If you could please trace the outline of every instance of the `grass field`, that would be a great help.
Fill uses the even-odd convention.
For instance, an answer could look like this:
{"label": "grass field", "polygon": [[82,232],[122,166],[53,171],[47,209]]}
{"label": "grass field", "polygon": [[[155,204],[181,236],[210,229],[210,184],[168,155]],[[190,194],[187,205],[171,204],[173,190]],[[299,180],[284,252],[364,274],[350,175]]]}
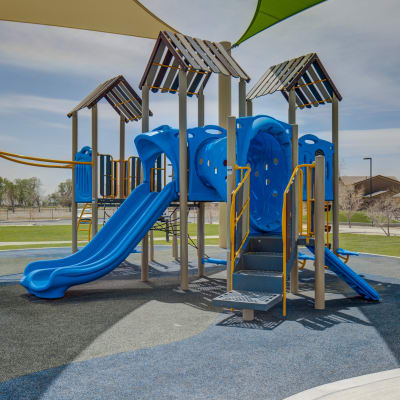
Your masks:
{"label": "grass field", "polygon": [[[31,242],[71,241],[71,225],[55,225],[53,226],[4,226],[0,227],[0,242]],[[386,237],[382,235],[341,234],[340,234],[340,246],[348,250],[394,256],[400,256],[400,237]],[[41,244],[36,244],[0,246],[0,250],[18,249],[25,248],[70,247],[70,243],[62,244],[52,244],[45,243]],[[219,229],[219,225],[206,224],[205,229],[206,236],[218,236]],[[163,240],[155,240],[155,244],[161,245],[168,244],[165,239],[165,233],[161,232],[154,232],[154,238],[163,238]],[[196,237],[196,224],[189,224],[189,234]],[[218,244],[218,238],[206,239],[206,244],[210,245],[214,245]],[[86,234],[80,235],[79,240],[84,240],[87,238]],[[85,243],[80,243],[79,246],[85,245]],[[172,239],[170,236],[170,244]]]}

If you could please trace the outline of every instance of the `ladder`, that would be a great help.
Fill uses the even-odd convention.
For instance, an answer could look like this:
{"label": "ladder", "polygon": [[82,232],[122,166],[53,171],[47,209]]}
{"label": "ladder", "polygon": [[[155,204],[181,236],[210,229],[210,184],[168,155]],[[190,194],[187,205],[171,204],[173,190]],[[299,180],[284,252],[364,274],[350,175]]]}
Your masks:
{"label": "ladder", "polygon": [[87,232],[88,241],[89,243],[91,239],[92,217],[92,203],[85,203],[85,204],[81,211],[78,221],[77,228],[78,238],[79,240],[79,233],[82,232]]}

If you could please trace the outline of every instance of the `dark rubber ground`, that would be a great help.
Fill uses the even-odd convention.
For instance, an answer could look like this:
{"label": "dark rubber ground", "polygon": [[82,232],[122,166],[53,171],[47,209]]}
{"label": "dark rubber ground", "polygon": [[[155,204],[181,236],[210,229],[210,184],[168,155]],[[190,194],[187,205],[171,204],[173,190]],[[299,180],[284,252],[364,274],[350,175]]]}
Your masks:
{"label": "dark rubber ground", "polygon": [[[311,269],[300,273],[300,296],[290,296],[288,303],[288,319],[282,320],[279,306],[267,313],[258,313],[254,322],[243,323],[239,315],[211,307],[211,299],[225,290],[224,273],[213,267],[207,271],[209,277],[192,281],[189,292],[183,293],[177,286],[177,264],[165,261],[171,252],[160,247],[156,254],[157,260],[164,260],[152,266],[150,283],[139,282],[139,255],[133,255],[115,271],[99,281],[71,288],[64,299],[53,301],[41,300],[29,295],[16,283],[18,275],[0,276],[0,399],[152,399],[280,399],[309,388],[338,380],[399,367],[400,356],[400,259],[369,256],[354,257],[349,264],[380,292],[383,302],[377,304],[364,301],[333,274],[326,273],[327,291],[326,311],[314,311],[312,299],[313,275]],[[212,247],[206,250],[214,257],[224,254]],[[13,259],[10,253],[8,258],[0,258],[0,265]],[[37,254],[31,252],[25,256],[33,260]],[[197,272],[193,264],[191,272]]]}

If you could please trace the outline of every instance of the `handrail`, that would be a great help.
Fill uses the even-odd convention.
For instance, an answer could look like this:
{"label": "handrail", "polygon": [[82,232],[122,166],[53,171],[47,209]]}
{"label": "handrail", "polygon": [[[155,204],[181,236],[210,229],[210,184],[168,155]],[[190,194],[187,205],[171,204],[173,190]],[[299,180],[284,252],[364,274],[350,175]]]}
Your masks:
{"label": "handrail", "polygon": [[[251,168],[248,166],[241,167],[236,164],[233,169],[233,173],[239,170],[241,171],[241,180],[231,195],[230,223],[230,234],[231,246],[230,257],[231,287],[231,291],[233,287],[233,276],[235,261],[239,254],[243,246],[246,241],[249,234],[249,218],[250,214],[249,210],[250,200],[250,191],[248,191],[247,199],[239,213],[237,217],[235,217],[236,207],[236,197],[238,192],[245,182],[250,180],[250,176]],[[245,209],[248,209],[247,218],[247,226],[246,233],[237,251],[235,249],[235,229]],[[243,175],[244,170],[247,170],[244,176]]]}
{"label": "handrail", "polygon": [[302,220],[303,214],[303,176],[304,174],[302,168],[306,168],[307,172],[307,227],[306,240],[308,242],[312,234],[311,229],[311,201],[312,203],[311,194],[311,185],[312,181],[311,176],[312,169],[316,167],[314,163],[312,164],[303,164],[297,165],[294,169],[283,194],[282,221],[283,258],[283,272],[282,277],[283,285],[282,290],[283,304],[283,308],[282,312],[284,317],[286,316],[286,280],[287,258],[287,233],[286,229],[287,201],[287,196],[291,187],[295,181],[295,177],[299,172],[299,230],[300,234],[303,234]]}
{"label": "handrail", "polygon": [[[7,160],[18,163],[32,166],[52,168],[68,168],[72,169],[76,165],[92,165],[92,162],[76,161],[61,160],[51,159],[36,157],[26,156],[18,154],[0,151],[0,157]],[[48,163],[65,164],[61,166],[55,165],[50,165],[38,163],[33,163],[25,161],[18,160],[18,158],[27,160],[36,161],[40,161]]]}
{"label": "handrail", "polygon": [[[90,203],[85,203],[85,204],[81,211],[81,214],[80,214],[77,226],[77,232],[79,232],[79,229],[84,217],[86,209],[87,210],[92,210],[92,204]],[[88,233],[88,242],[90,242],[91,238],[92,217],[92,214],[89,221],[89,226],[87,231]]]}

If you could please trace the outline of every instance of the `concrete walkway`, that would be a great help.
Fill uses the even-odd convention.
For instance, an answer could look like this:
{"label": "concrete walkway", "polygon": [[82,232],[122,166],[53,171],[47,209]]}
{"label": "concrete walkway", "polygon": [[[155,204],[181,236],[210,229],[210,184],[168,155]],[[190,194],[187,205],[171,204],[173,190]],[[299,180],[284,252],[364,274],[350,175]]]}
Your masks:
{"label": "concrete walkway", "polygon": [[395,369],[343,380],[320,386],[305,391],[289,397],[284,400],[318,400],[322,399],[327,400],[396,400],[400,399],[400,369]]}

